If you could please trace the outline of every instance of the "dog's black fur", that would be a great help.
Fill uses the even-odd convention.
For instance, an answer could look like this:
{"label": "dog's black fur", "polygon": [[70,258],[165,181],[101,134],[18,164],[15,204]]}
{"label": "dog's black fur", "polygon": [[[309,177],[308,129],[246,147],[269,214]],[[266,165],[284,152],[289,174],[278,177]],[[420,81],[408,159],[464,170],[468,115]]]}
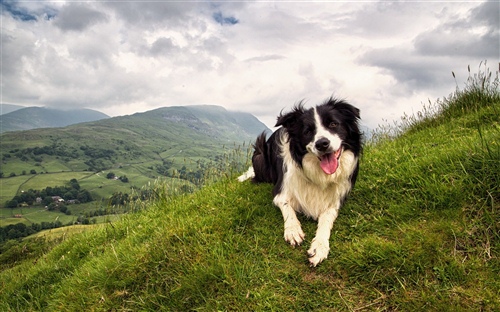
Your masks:
{"label": "dog's black fur", "polygon": [[311,265],[315,266],[327,257],[329,248],[328,240],[331,228],[340,208],[356,181],[358,175],[359,159],[362,150],[361,135],[358,123],[361,116],[358,109],[344,101],[331,98],[320,105],[306,110],[301,102],[293,108],[291,112],[278,115],[276,127],[282,126],[267,139],[265,133],[259,135],[254,145],[255,149],[252,159],[253,170],[240,177],[240,181],[253,176],[253,182],[273,183],[274,202],[282,211],[285,223],[285,239],[294,246],[302,243],[304,236],[295,213],[300,211],[318,221],[318,232],[308,252]]}
{"label": "dog's black fur", "polygon": [[[301,102],[289,113],[278,116],[275,127],[283,126],[276,131],[267,140],[265,131],[258,136],[254,145],[254,152],[252,158],[252,163],[255,174],[252,181],[258,183],[271,183],[275,185],[273,195],[278,194],[281,189],[284,171],[280,145],[280,138],[283,132],[287,132],[289,137],[290,145],[290,151],[295,162],[302,167],[302,160],[307,151],[305,147],[312,139],[314,132],[314,119],[312,109],[305,110]],[[359,109],[343,101],[331,98],[323,104],[317,107],[319,116],[323,116],[323,125],[327,125],[333,121],[339,124],[335,132],[341,137],[344,150],[351,150],[357,158],[362,150],[361,139],[361,135],[358,124],[360,117]],[[358,173],[358,164],[351,177],[351,183],[353,188],[356,181]],[[307,129],[305,134],[303,129]]]}

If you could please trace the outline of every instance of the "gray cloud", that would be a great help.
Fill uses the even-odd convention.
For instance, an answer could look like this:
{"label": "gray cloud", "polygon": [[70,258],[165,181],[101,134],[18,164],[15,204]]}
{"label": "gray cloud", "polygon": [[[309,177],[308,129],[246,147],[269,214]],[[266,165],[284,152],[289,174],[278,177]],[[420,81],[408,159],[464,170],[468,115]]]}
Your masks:
{"label": "gray cloud", "polygon": [[440,59],[422,56],[414,53],[415,51],[402,48],[390,48],[388,49],[379,49],[371,51],[363,55],[362,62],[369,65],[378,67],[383,69],[383,73],[393,76],[400,84],[407,86],[399,92],[411,92],[411,90],[430,89],[440,84],[450,78],[450,72],[447,68],[447,63]]}
{"label": "gray cloud", "polygon": [[500,3],[490,1],[481,4],[475,8],[469,11],[468,16],[439,25],[433,29],[416,36],[415,43],[416,52],[424,55],[447,56],[462,56],[477,57],[485,59],[494,59],[499,56],[500,46],[499,19]]}
{"label": "gray cloud", "polygon": [[160,36],[151,46],[151,47],[150,51],[152,56],[167,56],[171,53],[178,50],[179,48],[178,46],[174,44],[171,38],[161,37]]}
{"label": "gray cloud", "polygon": [[159,1],[110,1],[108,2],[104,2],[103,5],[113,10],[118,16],[122,20],[127,24],[148,29],[157,27],[160,25],[185,25],[188,21],[192,13],[206,8],[208,5],[202,2]]}
{"label": "gray cloud", "polygon": [[428,30],[415,33],[413,40],[409,44],[405,43],[390,47],[370,49],[359,57],[358,61],[362,64],[373,66],[382,69],[382,73],[394,77],[400,86],[405,86],[405,92],[415,92],[421,90],[437,89],[442,86],[450,86],[452,82],[450,74],[452,70],[458,70],[468,64],[478,64],[483,60],[497,58],[499,50],[498,17],[490,12],[498,9],[499,3],[486,2],[480,4],[468,11],[465,16],[457,14],[447,7],[436,13],[441,22]]}
{"label": "gray cloud", "polygon": [[390,38],[404,33],[408,34],[419,30],[425,22],[432,20],[432,13],[437,5],[430,2],[408,2],[380,1],[371,3],[349,3],[348,10],[342,13],[335,12],[330,14],[337,22],[337,27],[340,32],[353,36],[376,38]]}
{"label": "gray cloud", "polygon": [[493,31],[498,32],[500,25],[500,13],[499,15],[500,7],[500,3],[497,1],[490,0],[483,3],[471,10],[471,13],[469,21],[475,24],[482,24],[487,26]]}
{"label": "gray cloud", "polygon": [[2,46],[2,68],[1,72],[3,76],[10,77],[14,77],[18,73],[19,69],[23,67],[22,62],[23,57],[32,57],[34,52],[32,44],[30,42],[31,38],[26,34],[22,32],[14,34],[15,33],[4,32],[0,38]]}
{"label": "gray cloud", "polygon": [[99,11],[89,7],[89,3],[84,5],[79,3],[69,3],[61,8],[57,15],[54,19],[54,24],[59,28],[64,31],[82,31],[89,27],[98,23],[109,21],[107,15]]}
{"label": "gray cloud", "polygon": [[460,30],[451,32],[450,34],[449,29],[443,28],[439,29],[435,29],[429,32],[419,35],[416,39],[414,44],[417,52],[423,55],[438,56],[468,56],[477,57],[485,59],[493,59],[498,56],[500,47],[498,34],[493,33],[489,33],[482,35],[471,33],[466,30]]}

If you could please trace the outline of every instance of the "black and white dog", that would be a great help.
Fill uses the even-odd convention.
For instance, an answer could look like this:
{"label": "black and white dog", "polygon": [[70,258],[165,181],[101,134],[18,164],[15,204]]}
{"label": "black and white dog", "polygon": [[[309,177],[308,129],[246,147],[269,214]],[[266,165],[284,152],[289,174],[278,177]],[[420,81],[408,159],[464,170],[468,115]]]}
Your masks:
{"label": "black and white dog", "polygon": [[318,228],[308,253],[310,265],[315,266],[328,257],[329,249],[329,239],[332,227],[341,206],[355,183],[358,172],[358,163],[361,151],[361,135],[358,124],[360,118],[359,109],[343,101],[331,98],[324,103],[313,108],[305,109],[302,102],[295,106],[291,112],[278,116],[276,126],[282,126],[267,139],[264,132],[257,139],[254,146],[255,150],[252,159],[252,165],[247,172],[238,178],[241,182],[250,178],[255,182],[274,183],[273,196],[273,203],[280,208],[284,221],[284,239],[293,246],[300,245],[305,237],[296,213],[299,212],[318,221]]}

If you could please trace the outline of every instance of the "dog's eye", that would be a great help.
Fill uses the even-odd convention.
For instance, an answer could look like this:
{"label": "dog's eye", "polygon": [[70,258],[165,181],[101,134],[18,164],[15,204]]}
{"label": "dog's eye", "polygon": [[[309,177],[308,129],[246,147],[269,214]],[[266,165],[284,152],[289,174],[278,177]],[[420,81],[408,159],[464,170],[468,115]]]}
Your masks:
{"label": "dog's eye", "polygon": [[331,129],[336,128],[338,125],[338,123],[334,122],[330,122],[328,127]]}

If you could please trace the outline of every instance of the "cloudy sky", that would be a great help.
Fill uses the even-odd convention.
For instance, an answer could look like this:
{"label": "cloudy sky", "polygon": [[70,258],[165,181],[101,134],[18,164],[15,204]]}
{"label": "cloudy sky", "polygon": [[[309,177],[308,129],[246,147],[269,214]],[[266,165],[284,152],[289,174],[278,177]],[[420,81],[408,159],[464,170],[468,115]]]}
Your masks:
{"label": "cloudy sky", "polygon": [[450,94],[457,86],[462,87],[468,76],[467,65],[474,73],[484,59],[493,72],[498,71],[500,43],[499,1],[418,1],[400,2],[378,1],[165,1],[21,1],[1,0],[1,103],[64,108],[92,108],[113,116],[130,114],[165,106],[201,104],[217,104],[229,109],[250,112],[272,128],[281,109],[287,109],[300,100],[306,100],[307,105],[317,104],[332,95],[345,99],[360,108],[364,124],[372,128],[399,118],[402,114],[416,112],[426,103]]}

